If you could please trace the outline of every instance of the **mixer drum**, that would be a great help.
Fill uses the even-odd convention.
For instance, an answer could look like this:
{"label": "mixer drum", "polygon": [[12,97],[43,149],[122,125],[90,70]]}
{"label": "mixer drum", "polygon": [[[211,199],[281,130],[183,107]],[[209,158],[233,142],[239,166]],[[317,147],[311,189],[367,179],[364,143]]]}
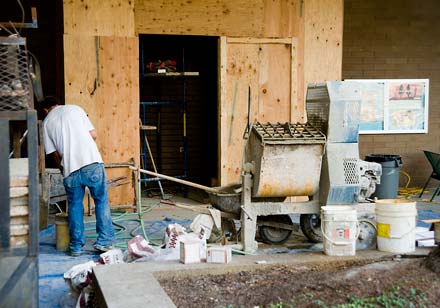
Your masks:
{"label": "mixer drum", "polygon": [[246,160],[254,163],[252,197],[274,197],[297,196],[311,196],[318,192],[322,160],[326,141],[325,135],[310,124],[274,123],[261,124],[256,122],[252,127],[246,150]]}

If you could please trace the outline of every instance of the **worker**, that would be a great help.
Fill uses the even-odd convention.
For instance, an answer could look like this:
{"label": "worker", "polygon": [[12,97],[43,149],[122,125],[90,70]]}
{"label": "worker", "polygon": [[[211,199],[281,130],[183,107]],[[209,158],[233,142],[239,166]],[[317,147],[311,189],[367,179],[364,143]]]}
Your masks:
{"label": "worker", "polygon": [[88,187],[95,204],[96,228],[98,235],[94,247],[97,251],[104,252],[113,248],[114,234],[108,200],[108,196],[105,172],[102,158],[95,142],[97,133],[85,112],[81,107],[74,105],[59,105],[56,97],[47,97],[40,103],[45,115],[43,123],[44,144],[46,155],[51,154],[64,176],[63,182],[66,192],[68,204],[68,222],[70,238],[69,249],[71,256],[80,256],[85,245],[84,224],[84,213],[83,200],[85,193],[85,187]]}

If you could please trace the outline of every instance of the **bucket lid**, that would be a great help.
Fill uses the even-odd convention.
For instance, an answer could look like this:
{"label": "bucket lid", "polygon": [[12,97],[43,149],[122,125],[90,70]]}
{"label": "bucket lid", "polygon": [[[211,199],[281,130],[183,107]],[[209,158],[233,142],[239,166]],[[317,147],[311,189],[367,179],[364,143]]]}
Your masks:
{"label": "bucket lid", "polygon": [[322,212],[328,212],[335,211],[341,212],[345,211],[347,212],[351,211],[355,211],[357,210],[351,207],[352,206],[344,205],[331,205],[329,206],[322,206],[321,209]]}
{"label": "bucket lid", "polygon": [[416,204],[416,202],[411,200],[405,199],[379,199],[374,202],[377,204],[395,205],[409,204],[414,205]]}

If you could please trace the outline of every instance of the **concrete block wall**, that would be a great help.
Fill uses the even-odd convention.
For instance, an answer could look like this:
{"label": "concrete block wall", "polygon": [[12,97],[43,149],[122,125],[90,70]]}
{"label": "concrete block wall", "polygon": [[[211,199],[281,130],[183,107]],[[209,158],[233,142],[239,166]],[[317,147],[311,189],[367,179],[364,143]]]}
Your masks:
{"label": "concrete block wall", "polygon": [[[342,75],[343,79],[357,78],[368,79],[391,78],[430,78],[429,115],[429,134],[402,134],[360,135],[360,153],[362,158],[369,153],[392,154],[401,154],[404,164],[403,169],[411,175],[410,187],[423,185],[432,170],[422,151],[425,150],[440,152],[440,0],[426,0],[422,1],[414,0],[345,0],[344,17],[343,62]],[[407,180],[401,175],[400,180],[400,186],[405,185]]]}

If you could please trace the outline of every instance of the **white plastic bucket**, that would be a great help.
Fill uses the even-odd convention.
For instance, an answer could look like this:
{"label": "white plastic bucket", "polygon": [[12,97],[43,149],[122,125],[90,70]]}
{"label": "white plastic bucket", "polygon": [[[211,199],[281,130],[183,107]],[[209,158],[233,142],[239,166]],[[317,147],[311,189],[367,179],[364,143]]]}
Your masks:
{"label": "white plastic bucket", "polygon": [[400,199],[384,199],[382,200],[377,200],[376,204],[377,240],[378,250],[386,252],[399,253],[407,253],[415,251],[416,216],[417,216],[416,202]]}
{"label": "white plastic bucket", "polygon": [[321,207],[321,227],[324,240],[323,242],[325,254],[332,256],[354,256],[356,252],[356,238],[357,240],[359,230],[356,210],[348,206],[325,206]]}

